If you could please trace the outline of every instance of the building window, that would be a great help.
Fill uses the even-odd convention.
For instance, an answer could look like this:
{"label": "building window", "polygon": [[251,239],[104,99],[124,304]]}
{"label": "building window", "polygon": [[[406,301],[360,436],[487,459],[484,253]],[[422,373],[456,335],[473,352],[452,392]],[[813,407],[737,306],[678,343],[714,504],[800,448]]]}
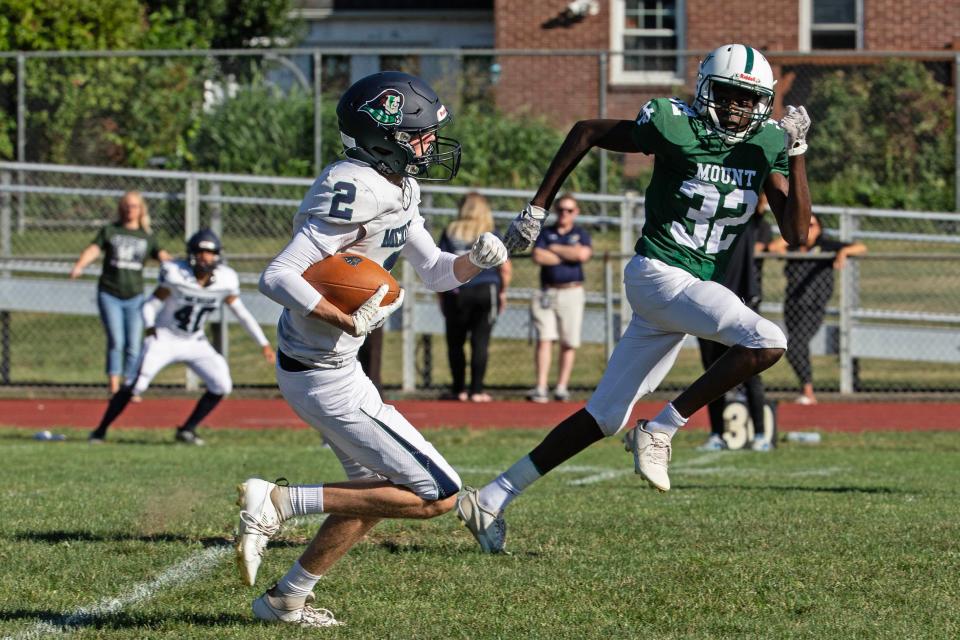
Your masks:
{"label": "building window", "polygon": [[863,0],[800,0],[801,34],[800,50],[859,49],[863,47]]}
{"label": "building window", "polygon": [[624,50],[623,55],[613,55],[611,61],[611,74],[613,82],[643,84],[683,84],[682,58],[674,54],[659,55],[658,52],[679,50],[684,48],[684,0],[613,0],[611,8],[611,42],[613,50]]}

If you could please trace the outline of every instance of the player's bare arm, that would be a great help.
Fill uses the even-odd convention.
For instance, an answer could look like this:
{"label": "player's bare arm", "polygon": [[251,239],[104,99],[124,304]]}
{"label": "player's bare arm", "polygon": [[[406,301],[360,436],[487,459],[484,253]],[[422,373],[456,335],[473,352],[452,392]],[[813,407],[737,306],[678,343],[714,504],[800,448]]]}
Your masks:
{"label": "player's bare arm", "polygon": [[803,245],[806,241],[812,211],[809,189],[806,176],[805,163],[803,156],[790,157],[790,179],[778,173],[770,173],[764,186],[764,191],[779,226],[781,234],[788,244],[792,246]]}
{"label": "player's bare arm", "polygon": [[347,314],[340,310],[325,298],[321,298],[316,306],[309,314],[312,318],[323,321],[336,327],[347,333],[353,335],[354,325],[351,315]]}
{"label": "player's bare arm", "polygon": [[572,128],[551,162],[536,194],[530,203],[548,210],[565,180],[591,148],[598,148],[623,153],[635,153],[640,151],[633,139],[631,132],[637,125],[631,120],[595,119],[577,122]]}

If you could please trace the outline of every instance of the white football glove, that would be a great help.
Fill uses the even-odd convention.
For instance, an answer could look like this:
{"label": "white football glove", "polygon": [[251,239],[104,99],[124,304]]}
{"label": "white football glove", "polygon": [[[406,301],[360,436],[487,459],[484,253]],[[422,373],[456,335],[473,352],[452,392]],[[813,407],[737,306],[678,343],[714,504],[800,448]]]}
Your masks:
{"label": "white football glove", "polygon": [[469,259],[472,264],[481,269],[486,269],[499,266],[507,260],[508,255],[507,250],[502,241],[495,235],[489,232],[485,232],[476,240],[471,249],[469,255]]}
{"label": "white football glove", "polygon": [[516,253],[530,249],[539,235],[548,211],[538,206],[529,203],[512,222],[504,238],[504,244],[509,253]]}
{"label": "white football glove", "polygon": [[354,328],[352,335],[356,337],[365,336],[383,325],[389,316],[402,305],[405,292],[401,287],[397,299],[392,303],[386,306],[379,306],[388,291],[388,285],[383,283],[371,297],[352,314]]}
{"label": "white football glove", "polygon": [[788,106],[786,115],[777,123],[785,131],[786,145],[788,156],[794,156],[803,154],[807,149],[806,136],[811,124],[811,120],[803,106],[798,107]]}

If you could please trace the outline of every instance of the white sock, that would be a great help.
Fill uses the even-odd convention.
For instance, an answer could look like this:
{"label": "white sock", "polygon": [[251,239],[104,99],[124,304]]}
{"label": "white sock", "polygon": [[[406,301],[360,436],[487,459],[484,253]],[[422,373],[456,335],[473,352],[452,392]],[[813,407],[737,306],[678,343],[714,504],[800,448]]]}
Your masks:
{"label": "white sock", "polygon": [[323,497],[323,484],[316,485],[301,485],[289,487],[289,491],[293,515],[306,515],[323,513],[324,502]]}
{"label": "white sock", "polygon": [[278,591],[286,595],[297,597],[305,597],[311,593],[314,587],[322,576],[312,574],[306,571],[297,560],[287,573],[277,584]]}
{"label": "white sock", "polygon": [[687,424],[687,419],[682,417],[670,402],[647,424],[647,429],[652,432],[661,432],[666,434],[672,439],[678,429]]}
{"label": "white sock", "polygon": [[519,460],[505,472],[501,474],[493,481],[481,489],[478,494],[478,501],[482,507],[497,514],[504,509],[531,484],[542,477],[528,455]]}

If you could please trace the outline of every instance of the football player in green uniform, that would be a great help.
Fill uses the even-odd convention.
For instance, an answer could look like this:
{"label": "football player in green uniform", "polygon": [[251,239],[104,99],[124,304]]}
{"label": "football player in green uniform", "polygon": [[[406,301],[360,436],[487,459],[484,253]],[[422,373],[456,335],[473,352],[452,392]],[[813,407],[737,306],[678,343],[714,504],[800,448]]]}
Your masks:
{"label": "football player in green uniform", "polygon": [[468,489],[458,500],[458,514],[486,552],[503,552],[506,528],[503,512],[509,503],[536,480],[594,442],[622,431],[638,398],[655,390],[675,361],[687,333],[731,346],[726,354],[651,420],[641,420],[625,439],[634,454],[635,470],[660,491],[670,490],[668,468],[672,436],[697,409],[781,359],[787,340],[778,326],[751,310],[720,282],[733,244],[752,216],[762,189],[789,244],[801,244],[806,236],[811,212],[804,157],[810,120],[803,107],[790,107],[779,123],[771,119],[775,83],[769,63],[759,51],[737,43],[714,49],[701,63],[692,107],[677,99],[655,99],[643,106],[636,120],[589,120],[576,123],[553,159],[534,199],[512,223],[504,242],[511,251],[526,250],[534,241],[557,191],[583,156],[593,147],[627,153],[639,152],[655,156],[654,171],[645,199],[646,221],[634,256],[624,270],[625,291],[633,312],[631,322],[616,346],[601,381],[586,406],[553,429],[537,447],[480,490]]}

